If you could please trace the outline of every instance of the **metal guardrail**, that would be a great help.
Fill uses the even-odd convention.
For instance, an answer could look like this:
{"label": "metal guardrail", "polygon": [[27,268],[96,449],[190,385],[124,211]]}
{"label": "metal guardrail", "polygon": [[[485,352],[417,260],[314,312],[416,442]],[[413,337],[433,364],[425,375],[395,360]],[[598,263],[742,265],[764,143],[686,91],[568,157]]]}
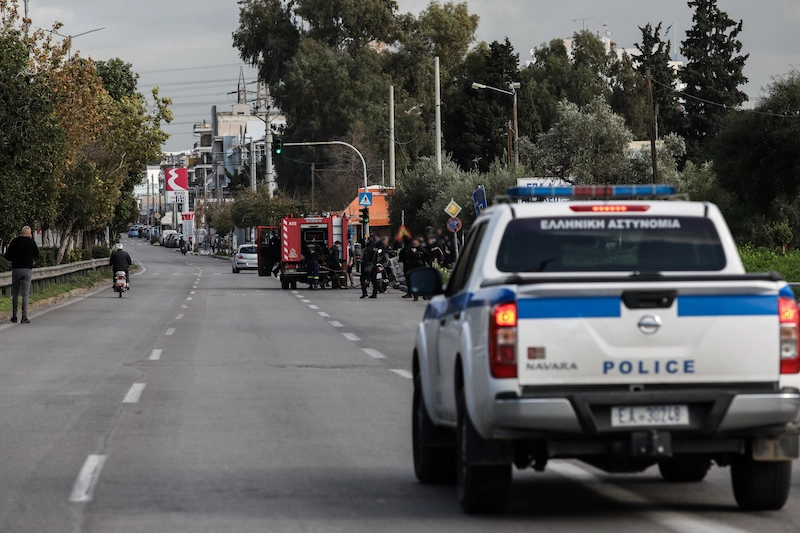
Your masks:
{"label": "metal guardrail", "polygon": [[[102,258],[83,261],[48,267],[37,268],[33,269],[31,292],[35,294],[54,284],[61,284],[69,282],[73,278],[84,274],[89,271],[96,270],[105,270],[110,269],[109,258]],[[0,297],[7,298],[11,298],[12,272],[0,273]]]}

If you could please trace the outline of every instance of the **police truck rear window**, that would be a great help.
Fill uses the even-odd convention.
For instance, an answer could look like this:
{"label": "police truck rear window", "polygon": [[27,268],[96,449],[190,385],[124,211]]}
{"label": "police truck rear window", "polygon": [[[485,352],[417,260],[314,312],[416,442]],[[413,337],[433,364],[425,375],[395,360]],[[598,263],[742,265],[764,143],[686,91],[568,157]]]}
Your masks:
{"label": "police truck rear window", "polygon": [[515,219],[508,224],[500,248],[496,263],[499,270],[505,272],[604,272],[630,271],[649,272],[674,271],[722,271],[726,263],[722,245],[712,221],[706,218],[688,217],[670,217],[620,216],[616,217],[560,217]]}

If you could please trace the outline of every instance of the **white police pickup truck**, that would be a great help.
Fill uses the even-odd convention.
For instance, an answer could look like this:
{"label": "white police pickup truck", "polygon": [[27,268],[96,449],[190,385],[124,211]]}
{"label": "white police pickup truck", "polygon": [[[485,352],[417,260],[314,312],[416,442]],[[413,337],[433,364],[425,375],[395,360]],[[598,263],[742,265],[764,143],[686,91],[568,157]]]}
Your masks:
{"label": "white police pickup truck", "polygon": [[508,202],[484,210],[474,225],[445,289],[436,270],[422,268],[409,275],[413,293],[432,297],[418,330],[414,355],[413,448],[416,477],[425,484],[457,481],[460,504],[466,513],[502,511],[511,487],[512,467],[542,470],[550,459],[575,458],[612,473],[639,472],[657,463],[665,481],[702,481],[713,462],[731,468],[734,497],[742,510],[780,509],[786,502],[790,488],[792,460],[798,457],[798,427],[800,408],[800,313],[792,291],[777,273],[746,274],[720,210],[708,203],[658,200],[675,194],[670,186],[510,188]]}

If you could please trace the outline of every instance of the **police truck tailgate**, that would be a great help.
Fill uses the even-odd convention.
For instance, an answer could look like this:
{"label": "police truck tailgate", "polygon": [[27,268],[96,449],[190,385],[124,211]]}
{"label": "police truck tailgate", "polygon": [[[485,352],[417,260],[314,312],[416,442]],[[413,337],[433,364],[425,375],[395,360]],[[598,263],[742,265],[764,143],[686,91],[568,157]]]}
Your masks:
{"label": "police truck tailgate", "polygon": [[521,385],[575,384],[645,384],[778,382],[780,370],[780,326],[778,316],[778,284],[773,281],[721,281],[703,282],[558,283],[521,287],[518,302],[519,317],[517,339],[518,380]]}

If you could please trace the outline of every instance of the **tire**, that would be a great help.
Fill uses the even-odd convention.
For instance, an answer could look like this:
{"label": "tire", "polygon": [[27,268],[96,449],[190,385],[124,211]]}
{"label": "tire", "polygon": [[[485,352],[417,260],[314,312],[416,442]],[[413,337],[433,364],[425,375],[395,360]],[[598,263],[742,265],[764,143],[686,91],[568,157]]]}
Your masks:
{"label": "tire", "polygon": [[687,456],[678,456],[659,462],[659,470],[663,479],[668,482],[700,482],[705,478],[711,465],[710,459],[701,457]]}
{"label": "tire", "polygon": [[488,514],[499,513],[505,510],[510,492],[512,479],[512,464],[502,465],[480,465],[470,464],[465,461],[467,448],[470,439],[481,439],[470,419],[462,391],[460,391],[458,402],[457,447],[456,457],[458,497],[461,508],[467,514]]}
{"label": "tire", "polygon": [[119,292],[118,290],[119,298],[122,298],[122,292],[124,292],[120,290]]}
{"label": "tire", "polygon": [[432,446],[425,443],[434,440],[439,440],[443,436],[435,434],[446,430],[435,426],[428,413],[424,401],[420,377],[418,373],[414,380],[414,389],[412,407],[412,443],[415,475],[422,484],[444,484],[453,483],[456,478],[456,446],[440,445]]}
{"label": "tire", "polygon": [[762,462],[756,461],[747,455],[734,460],[731,464],[731,477],[734,495],[740,509],[747,511],[755,511],[778,510],[782,508],[788,499],[791,483],[792,461]]}

